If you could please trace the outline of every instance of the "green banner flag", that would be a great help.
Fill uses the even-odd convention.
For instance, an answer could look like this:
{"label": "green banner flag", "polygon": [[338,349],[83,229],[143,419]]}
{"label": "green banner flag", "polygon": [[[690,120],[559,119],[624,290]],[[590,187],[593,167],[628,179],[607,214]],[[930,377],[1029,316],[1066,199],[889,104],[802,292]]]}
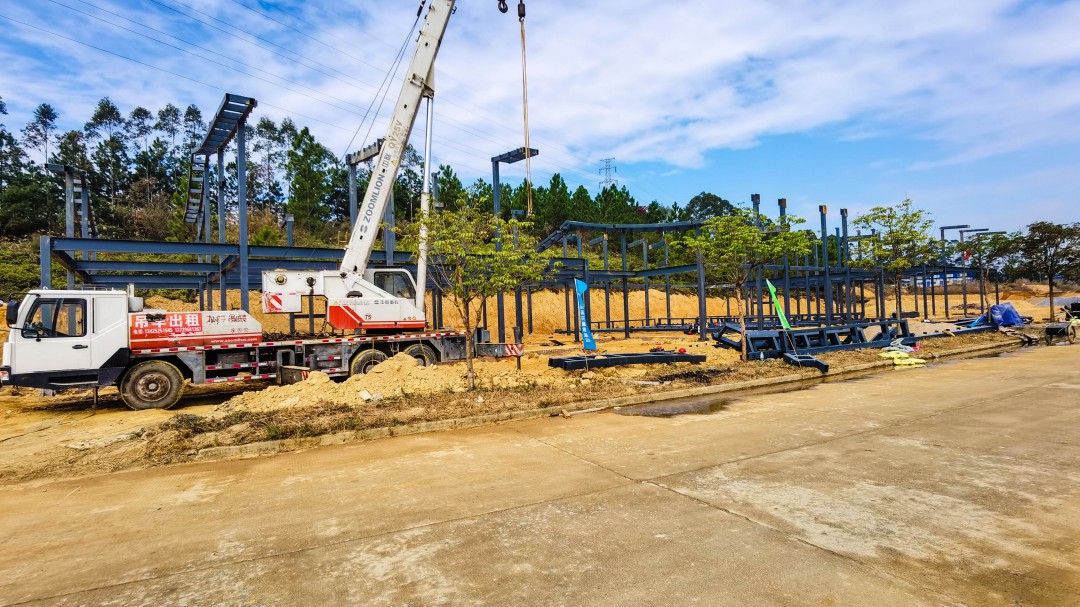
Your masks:
{"label": "green banner flag", "polygon": [[766,280],[767,286],[771,296],[776,311],[781,323],[785,330],[790,330],[791,328],[783,309],[777,297],[776,290],[773,284],[768,280]]}

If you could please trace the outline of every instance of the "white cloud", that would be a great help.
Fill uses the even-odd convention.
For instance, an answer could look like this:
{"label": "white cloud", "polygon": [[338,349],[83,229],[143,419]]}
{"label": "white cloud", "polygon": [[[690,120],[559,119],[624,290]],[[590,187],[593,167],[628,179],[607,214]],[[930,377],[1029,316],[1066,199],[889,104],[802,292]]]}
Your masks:
{"label": "white cloud", "polygon": [[[941,157],[909,159],[908,169],[948,166],[1053,144],[1077,145],[1080,135],[1080,3],[980,0],[886,2],[859,0],[774,0],[751,3],[533,0],[527,17],[531,143],[542,151],[533,166],[537,181],[559,170],[573,183],[595,184],[598,159],[615,156],[620,163],[657,162],[671,170],[704,167],[710,150],[752,147],[769,135],[804,132],[831,125],[847,140],[893,135],[939,143]],[[149,36],[164,37],[145,28],[154,28],[216,50],[217,60],[250,74],[229,70],[64,9],[52,1],[3,7],[3,14],[153,65],[154,70],[0,18],[0,58],[5,64],[4,98],[12,114],[4,122],[16,127],[40,101],[57,105],[67,128],[80,127],[99,97],[108,95],[126,111],[139,104],[155,109],[167,103],[197,103],[209,115],[226,91],[259,98],[259,113],[278,120],[289,114],[341,154],[414,18],[414,2],[370,2],[350,7],[337,2],[241,2],[273,16],[271,21],[233,2],[207,0],[161,1],[180,12],[145,3],[93,0],[95,4],[132,17]],[[471,178],[489,174],[488,157],[522,145],[520,36],[512,2],[510,15],[498,14],[493,1],[458,2],[437,64],[436,157]],[[519,165],[504,168],[503,175],[518,179],[525,169]],[[399,85],[395,83],[380,118],[384,122]],[[209,87],[166,74],[183,73]],[[121,20],[78,5],[113,22]]]}

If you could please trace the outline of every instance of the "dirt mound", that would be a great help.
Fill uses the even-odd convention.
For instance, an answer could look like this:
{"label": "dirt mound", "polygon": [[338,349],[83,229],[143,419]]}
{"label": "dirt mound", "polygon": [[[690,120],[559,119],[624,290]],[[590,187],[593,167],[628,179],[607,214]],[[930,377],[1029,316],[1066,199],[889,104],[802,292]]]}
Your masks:
{"label": "dirt mound", "polygon": [[[302,382],[285,386],[272,386],[264,390],[249,392],[236,396],[219,407],[220,411],[246,410],[259,411],[308,405],[318,402],[353,405],[371,401],[417,396],[460,393],[467,390],[467,367],[463,364],[420,366],[415,358],[401,353],[377,365],[367,374],[353,376],[342,382],[335,382],[323,372],[313,372]],[[543,358],[544,369],[537,369],[538,364],[518,372],[512,361],[476,361],[475,366],[477,385],[481,390],[525,387],[566,382],[568,378],[565,372],[547,367],[547,359]]]}

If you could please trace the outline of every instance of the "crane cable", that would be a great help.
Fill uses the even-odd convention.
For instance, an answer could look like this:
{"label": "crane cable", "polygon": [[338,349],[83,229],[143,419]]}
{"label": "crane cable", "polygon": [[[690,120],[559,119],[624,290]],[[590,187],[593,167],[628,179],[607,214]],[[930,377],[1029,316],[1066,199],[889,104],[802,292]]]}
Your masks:
{"label": "crane cable", "polygon": [[518,6],[518,12],[520,25],[522,61],[522,85],[523,107],[525,160],[526,164],[526,182],[527,214],[530,218],[533,214],[531,168],[528,111],[527,78],[526,43],[525,24],[525,6],[524,1],[520,0]]}
{"label": "crane cable", "polygon": [[[525,20],[526,10],[524,0],[519,0],[517,11],[520,24],[522,61],[522,87],[524,130],[524,157],[526,164],[526,182],[527,216],[531,217],[533,213],[532,202],[532,191],[531,168],[528,116],[527,75]],[[498,8],[501,13],[509,12],[506,0],[498,0]]]}

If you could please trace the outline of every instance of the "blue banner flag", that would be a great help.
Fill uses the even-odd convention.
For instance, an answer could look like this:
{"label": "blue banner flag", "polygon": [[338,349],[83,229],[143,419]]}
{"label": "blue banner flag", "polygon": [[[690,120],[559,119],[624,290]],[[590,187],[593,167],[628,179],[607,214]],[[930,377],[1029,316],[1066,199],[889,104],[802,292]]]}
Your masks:
{"label": "blue banner flag", "polygon": [[588,291],[588,285],[581,280],[575,279],[575,287],[582,340],[583,346],[585,350],[597,351],[597,347],[596,343],[592,335],[589,321],[584,303],[584,297]]}

